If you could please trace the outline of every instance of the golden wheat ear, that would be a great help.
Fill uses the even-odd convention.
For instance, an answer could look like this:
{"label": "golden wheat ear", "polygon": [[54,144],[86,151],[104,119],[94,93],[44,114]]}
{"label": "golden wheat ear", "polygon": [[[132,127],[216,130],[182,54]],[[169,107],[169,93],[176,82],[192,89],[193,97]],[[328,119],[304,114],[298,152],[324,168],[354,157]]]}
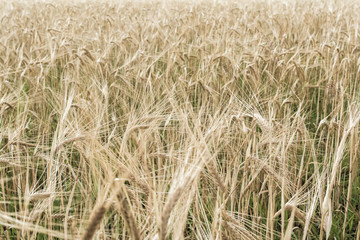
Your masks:
{"label": "golden wheat ear", "polygon": [[88,226],[86,230],[81,239],[84,240],[92,240],[101,223],[108,209],[109,205],[104,202],[96,207],[95,208],[91,214],[90,220],[89,221]]}
{"label": "golden wheat ear", "polygon": [[141,234],[139,230],[138,229],[137,223],[133,210],[132,206],[129,203],[129,194],[123,181],[118,180],[120,179],[115,179],[115,184],[114,184],[116,199],[116,208],[120,211],[129,233],[134,240],[140,240],[141,238]]}

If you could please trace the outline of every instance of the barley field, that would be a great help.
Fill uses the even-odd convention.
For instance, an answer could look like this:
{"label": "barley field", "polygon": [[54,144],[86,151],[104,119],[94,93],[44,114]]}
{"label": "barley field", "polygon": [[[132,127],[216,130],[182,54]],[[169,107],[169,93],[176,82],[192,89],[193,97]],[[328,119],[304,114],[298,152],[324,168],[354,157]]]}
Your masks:
{"label": "barley field", "polygon": [[253,240],[258,239],[360,239],[360,134],[360,2],[352,1],[290,0],[164,1],[34,1],[2,1],[0,5],[0,239],[132,239],[136,240],[235,239]]}

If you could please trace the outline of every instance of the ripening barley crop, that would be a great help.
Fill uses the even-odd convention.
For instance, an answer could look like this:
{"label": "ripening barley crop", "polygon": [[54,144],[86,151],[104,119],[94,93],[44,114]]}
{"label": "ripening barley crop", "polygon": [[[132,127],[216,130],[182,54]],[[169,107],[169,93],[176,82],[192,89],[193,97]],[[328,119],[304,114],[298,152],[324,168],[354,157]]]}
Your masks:
{"label": "ripening barley crop", "polygon": [[204,0],[199,2],[187,0],[118,1],[9,1],[1,0],[0,5],[0,239],[140,239],[157,240],[214,239],[285,239],[360,239],[360,13],[360,1],[292,0],[226,0],[222,1]]}

